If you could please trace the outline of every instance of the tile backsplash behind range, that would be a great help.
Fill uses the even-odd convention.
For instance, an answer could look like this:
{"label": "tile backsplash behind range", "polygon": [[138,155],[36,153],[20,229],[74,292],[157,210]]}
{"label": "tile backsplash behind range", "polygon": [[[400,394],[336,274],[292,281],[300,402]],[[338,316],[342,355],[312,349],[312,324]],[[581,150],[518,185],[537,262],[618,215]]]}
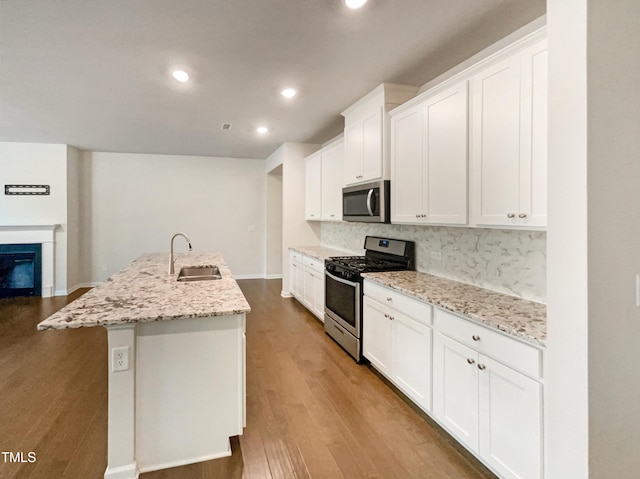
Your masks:
{"label": "tile backsplash behind range", "polygon": [[546,232],[453,227],[418,226],[358,223],[337,223],[323,222],[321,228],[321,242],[323,246],[344,250],[354,254],[362,254],[365,235],[383,236],[414,241],[416,245],[416,270],[421,271],[535,301],[546,302]]}

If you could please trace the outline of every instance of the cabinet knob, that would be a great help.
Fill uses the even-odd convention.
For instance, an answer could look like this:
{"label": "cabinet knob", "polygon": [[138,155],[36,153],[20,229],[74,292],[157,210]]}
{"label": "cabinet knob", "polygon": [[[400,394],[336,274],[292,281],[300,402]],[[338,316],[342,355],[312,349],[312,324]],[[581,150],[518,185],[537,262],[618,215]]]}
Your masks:
{"label": "cabinet knob", "polygon": [[421,216],[418,214],[416,214],[415,217],[418,218]]}
{"label": "cabinet knob", "polygon": [[426,214],[421,214],[420,216],[424,218],[428,217],[427,216]]}
{"label": "cabinet knob", "polygon": [[385,318],[389,318],[389,315],[385,313],[384,316]]}
{"label": "cabinet knob", "polygon": [[522,213],[517,216],[522,219],[527,217],[527,214]]}
{"label": "cabinet knob", "polygon": [[480,336],[476,335],[473,335],[472,337],[473,341],[479,341],[481,339]]}
{"label": "cabinet knob", "polygon": [[478,364],[478,366],[477,366],[479,370],[485,370],[486,368],[487,367],[483,364]]}
{"label": "cabinet knob", "polygon": [[390,321],[391,320],[392,320],[396,319],[392,316],[389,316]]}
{"label": "cabinet knob", "polygon": [[335,214],[330,214],[330,217],[335,217]]}
{"label": "cabinet knob", "polygon": [[386,299],[388,302],[392,301],[392,298],[391,297],[387,297]]}
{"label": "cabinet knob", "polygon": [[515,213],[508,213],[507,216],[507,218],[513,218],[515,217]]}
{"label": "cabinet knob", "polygon": [[467,358],[468,365],[469,364],[471,365],[475,363],[475,360],[471,358]]}

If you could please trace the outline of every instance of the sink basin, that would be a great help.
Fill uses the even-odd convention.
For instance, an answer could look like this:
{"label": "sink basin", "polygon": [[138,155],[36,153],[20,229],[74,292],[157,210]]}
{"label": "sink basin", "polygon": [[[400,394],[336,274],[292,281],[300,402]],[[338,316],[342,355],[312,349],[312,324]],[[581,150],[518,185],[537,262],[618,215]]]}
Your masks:
{"label": "sink basin", "polygon": [[221,275],[218,266],[197,266],[195,267],[182,267],[177,277],[177,281],[182,282],[201,281],[221,279]]}

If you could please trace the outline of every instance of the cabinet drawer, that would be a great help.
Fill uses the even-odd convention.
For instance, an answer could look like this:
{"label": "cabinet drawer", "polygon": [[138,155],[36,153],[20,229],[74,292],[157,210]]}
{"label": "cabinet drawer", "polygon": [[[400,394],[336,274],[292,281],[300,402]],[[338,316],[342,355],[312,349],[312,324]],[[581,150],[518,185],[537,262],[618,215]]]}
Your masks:
{"label": "cabinet drawer", "polygon": [[305,266],[321,274],[324,270],[324,262],[321,260],[308,256],[305,255],[303,258],[303,262]]}
{"label": "cabinet drawer", "polygon": [[541,359],[541,351],[535,347],[530,346],[499,332],[493,331],[481,325],[440,309],[436,308],[434,323],[435,329],[455,340],[470,347],[483,354],[498,360],[534,378],[542,378]]}
{"label": "cabinet drawer", "polygon": [[364,285],[364,294],[369,297],[402,313],[426,325],[431,325],[432,321],[432,306],[428,304],[409,297],[406,295],[369,281],[365,280]]}

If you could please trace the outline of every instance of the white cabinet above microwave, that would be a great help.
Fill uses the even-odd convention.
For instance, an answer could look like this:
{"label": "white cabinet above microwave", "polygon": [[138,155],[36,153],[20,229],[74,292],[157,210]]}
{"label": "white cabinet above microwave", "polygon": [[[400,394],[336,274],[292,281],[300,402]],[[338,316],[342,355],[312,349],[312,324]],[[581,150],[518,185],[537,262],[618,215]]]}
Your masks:
{"label": "white cabinet above microwave", "polygon": [[344,182],[345,186],[364,183],[382,179],[389,179],[389,117],[387,112],[414,97],[418,90],[418,87],[383,83],[342,113],[345,118],[344,141],[345,146],[344,169]]}

